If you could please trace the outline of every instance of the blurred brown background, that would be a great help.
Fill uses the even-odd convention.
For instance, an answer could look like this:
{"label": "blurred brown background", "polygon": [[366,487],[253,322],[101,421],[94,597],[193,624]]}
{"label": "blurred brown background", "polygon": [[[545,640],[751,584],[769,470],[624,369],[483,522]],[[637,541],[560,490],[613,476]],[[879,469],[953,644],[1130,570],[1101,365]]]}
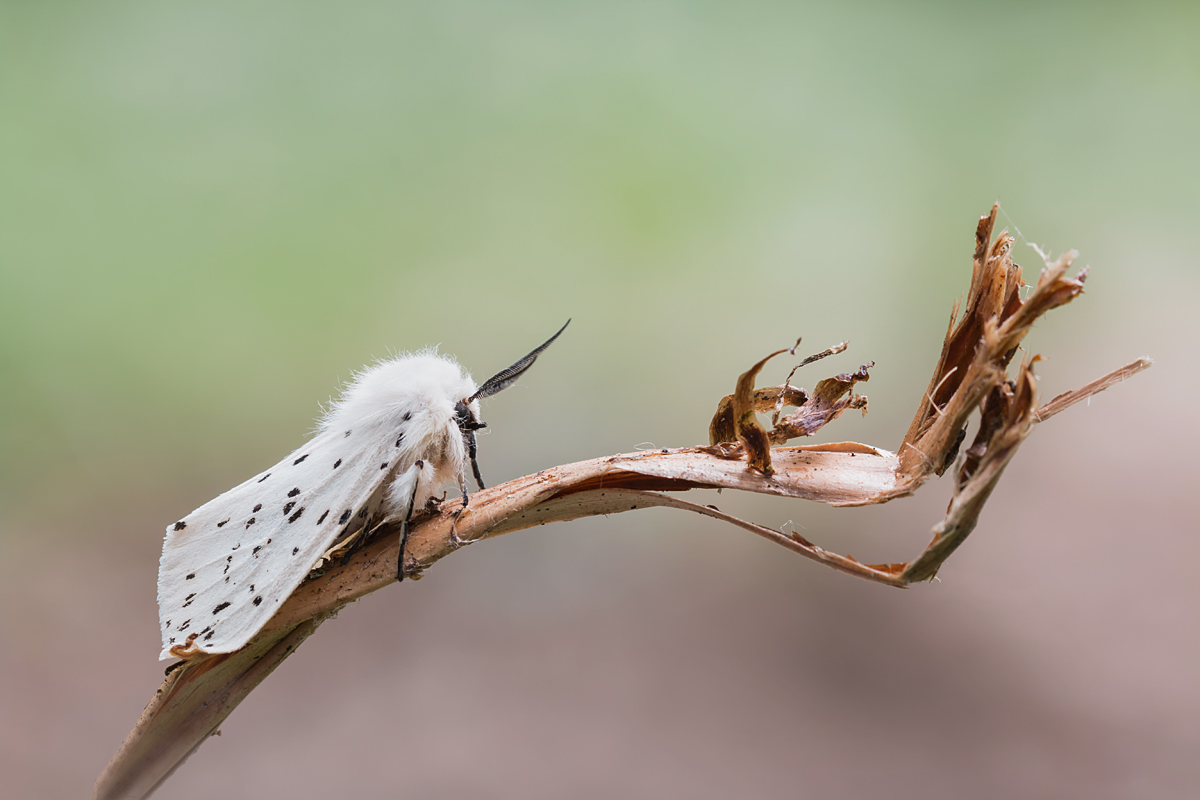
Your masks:
{"label": "blurred brown background", "polygon": [[[491,484],[560,463],[642,447],[702,444],[713,405],[752,361],[802,334],[813,351],[849,338],[851,352],[800,373],[803,385],[874,359],[869,417],[846,416],[822,435],[896,448],[929,376],[953,300],[967,289],[974,222],[998,196],[1021,237],[1017,259],[1036,275],[1035,241],[1056,253],[1074,246],[1092,270],[1084,298],[1046,319],[1031,335],[1046,398],[1144,354],[1158,359],[1153,370],[1047,423],[1019,452],[972,537],[933,584],[897,592],[834,574],[735,529],[658,510],[537,529],[478,544],[437,565],[422,582],[386,589],[343,611],[251,696],[162,790],[160,797],[867,797],[1187,797],[1200,779],[1200,581],[1196,576],[1196,221],[1200,216],[1200,16],[1193,4],[746,3],[618,2],[603,3],[162,3],[0,2],[0,721],[0,795],[16,798],[84,797],[160,682],[154,582],[164,526],[298,446],[339,382],[372,358],[436,343],[483,379],[574,317],[573,326],[517,387],[487,402],[480,463]],[[871,561],[903,560],[919,551],[949,498],[945,482],[882,508],[843,511],[725,492],[720,507]]]}

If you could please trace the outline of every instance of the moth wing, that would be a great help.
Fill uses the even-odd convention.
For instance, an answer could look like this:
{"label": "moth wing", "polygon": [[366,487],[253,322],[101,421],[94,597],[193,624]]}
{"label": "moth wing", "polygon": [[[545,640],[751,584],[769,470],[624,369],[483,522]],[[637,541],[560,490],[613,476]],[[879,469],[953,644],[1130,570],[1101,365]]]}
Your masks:
{"label": "moth wing", "polygon": [[270,469],[210,501],[168,528],[159,571],[158,596],[163,649],[159,659],[203,653],[232,653],[246,644],[267,622],[335,542],[357,530],[378,513],[388,479],[400,465],[401,451],[378,432],[324,431]]}

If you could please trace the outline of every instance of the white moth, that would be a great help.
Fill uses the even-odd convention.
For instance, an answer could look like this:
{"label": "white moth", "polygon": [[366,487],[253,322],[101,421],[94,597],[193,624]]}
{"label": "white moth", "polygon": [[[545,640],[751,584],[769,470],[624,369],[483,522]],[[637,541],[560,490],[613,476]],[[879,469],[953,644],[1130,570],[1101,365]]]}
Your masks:
{"label": "white moth", "polygon": [[414,510],[423,507],[445,483],[456,481],[467,506],[465,465],[469,459],[479,489],[484,488],[476,458],[475,430],[481,429],[479,401],[513,384],[566,328],[566,324],[552,338],[479,387],[453,359],[427,351],[383,361],[360,372],[320,422],[315,437],[274,466],[207,503],[167,529],[157,582],[163,659],[237,651],[255,635],[332,547],[357,536],[356,546],[382,521],[400,520],[403,528],[398,579],[402,579],[409,520]]}

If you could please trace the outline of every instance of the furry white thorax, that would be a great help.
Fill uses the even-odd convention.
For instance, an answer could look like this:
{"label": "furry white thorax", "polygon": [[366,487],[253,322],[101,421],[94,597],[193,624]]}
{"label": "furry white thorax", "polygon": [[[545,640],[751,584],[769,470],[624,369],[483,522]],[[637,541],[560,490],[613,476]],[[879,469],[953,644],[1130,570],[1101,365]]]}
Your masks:
{"label": "furry white thorax", "polygon": [[[392,516],[404,516],[411,499],[419,509],[444,483],[458,483],[464,472],[467,455],[461,432],[455,421],[455,408],[458,402],[467,400],[478,389],[473,379],[453,358],[426,350],[383,361],[356,374],[351,383],[320,422],[319,433],[334,431],[357,431],[372,437],[394,437],[400,429],[405,432],[397,471],[386,492],[384,511]],[[477,420],[480,413],[478,400],[469,404]],[[407,467],[419,459],[425,465],[417,471]]]}

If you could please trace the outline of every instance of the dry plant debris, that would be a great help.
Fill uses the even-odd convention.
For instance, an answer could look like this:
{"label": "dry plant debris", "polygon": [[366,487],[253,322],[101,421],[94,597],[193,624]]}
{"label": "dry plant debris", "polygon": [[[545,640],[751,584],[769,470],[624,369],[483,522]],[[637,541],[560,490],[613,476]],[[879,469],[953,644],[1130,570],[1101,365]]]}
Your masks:
{"label": "dry plant debris", "polygon": [[[651,507],[677,508],[723,520],[844,573],[898,587],[930,579],[974,528],[983,506],[1017,449],[1041,421],[1151,365],[1143,358],[1039,407],[1033,357],[1024,358],[1011,377],[1007,369],[1036,319],[1081,294],[1087,270],[1068,277],[1074,251],[1046,264],[1027,299],[1021,300],[1022,272],[1010,257],[1014,239],[1004,231],[993,238],[998,205],[978,223],[971,284],[961,318],[957,304],[928,388],[897,453],[854,442],[778,447],[792,439],[811,435],[849,409],[867,410],[867,398],[854,392],[873,364],[818,382],[811,393],[790,384],[756,390],[754,382],[767,360],[796,349],[774,351],[738,377],[734,393],[718,402],[707,446],[616,455],[555,467],[473,494],[470,509],[460,514],[456,502],[428,510],[410,534],[405,572],[413,577],[466,543],[542,524]],[[324,621],[349,602],[396,581],[399,530],[384,530],[344,564],[332,566],[302,584],[259,635],[240,651],[176,663],[95,786],[93,798],[146,798],[213,733],[243,698]],[[664,493],[698,489],[727,489],[769,493],[841,506],[877,504],[912,493],[932,474],[942,474],[956,464],[953,500],[925,550],[909,563],[870,565],[824,550],[795,533],[785,534]],[[978,410],[980,419],[972,443],[962,451],[969,417]],[[803,361],[796,368],[846,349],[844,342]],[[767,431],[756,416],[771,413],[773,426]]]}

